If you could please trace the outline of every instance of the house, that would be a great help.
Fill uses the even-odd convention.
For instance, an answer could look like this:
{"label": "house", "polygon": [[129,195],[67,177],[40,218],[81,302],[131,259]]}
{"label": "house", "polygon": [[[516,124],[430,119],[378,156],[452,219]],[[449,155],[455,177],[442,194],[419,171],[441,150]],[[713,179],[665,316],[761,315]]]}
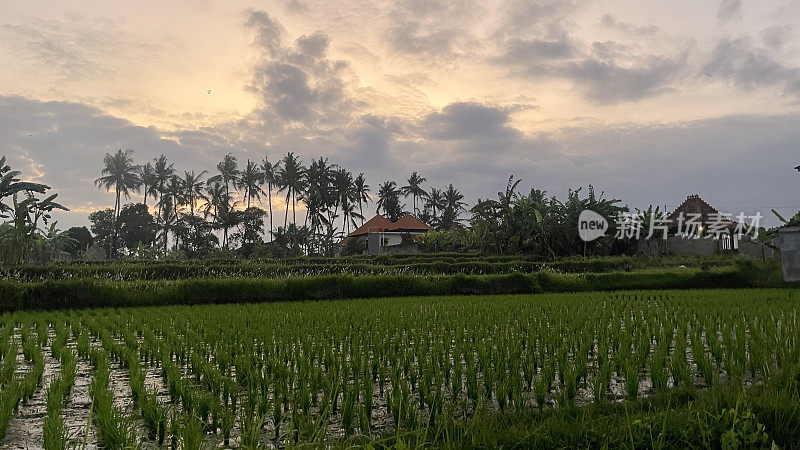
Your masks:
{"label": "house", "polygon": [[339,244],[343,247],[352,239],[364,239],[366,243],[366,254],[397,253],[415,253],[419,251],[417,244],[414,240],[415,236],[423,235],[433,229],[411,214],[406,214],[398,220],[394,222],[380,215],[376,215],[346,237]]}
{"label": "house", "polygon": [[642,255],[655,256],[664,254],[683,255],[711,255],[725,253],[735,253],[743,255],[764,258],[770,258],[775,256],[774,248],[754,241],[748,237],[744,237],[740,240],[737,235],[739,225],[733,221],[732,212],[720,212],[696,194],[688,196],[677,208],[666,216],[666,225],[669,231],[666,241],[656,232],[656,238],[647,240],[643,239],[639,241],[638,253]]}

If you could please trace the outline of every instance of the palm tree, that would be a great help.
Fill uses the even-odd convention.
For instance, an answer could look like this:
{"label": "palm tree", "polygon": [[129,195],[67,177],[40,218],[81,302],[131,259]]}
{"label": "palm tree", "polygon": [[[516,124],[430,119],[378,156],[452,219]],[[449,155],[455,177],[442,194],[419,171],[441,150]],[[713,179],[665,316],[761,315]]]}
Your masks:
{"label": "palm tree", "polygon": [[354,229],[358,227],[355,219],[361,219],[363,224],[363,217],[360,213],[355,210],[355,205],[356,204],[349,200],[344,202],[342,206],[342,214],[344,218],[345,224],[345,235],[349,235],[351,224]]}
{"label": "palm tree", "polygon": [[[182,180],[178,175],[172,175],[166,185],[164,192],[169,200],[174,218],[176,228],[180,226],[180,207],[186,204],[186,199],[184,195],[184,188]],[[165,241],[164,245],[165,251],[167,248],[167,231],[165,227],[164,237]],[[178,245],[178,237],[176,233],[174,245],[176,250]],[[164,226],[168,226],[168,221],[166,221]]]}
{"label": "palm tree", "polygon": [[194,216],[195,205],[197,201],[202,200],[208,201],[208,198],[203,191],[204,182],[202,180],[203,176],[208,172],[204,170],[200,174],[195,175],[194,171],[185,171],[185,175],[182,182],[183,192],[183,196],[186,202],[190,207],[190,212],[191,216]]}
{"label": "palm tree", "polygon": [[466,204],[462,201],[464,197],[451,182],[443,194],[444,198],[444,206],[440,227],[444,228],[448,228],[454,225],[459,221],[458,217]]}
{"label": "palm tree", "polygon": [[424,199],[427,195],[427,193],[421,186],[426,180],[426,178],[422,177],[414,170],[411,175],[407,180],[408,184],[400,189],[401,193],[406,197],[412,194],[413,200],[413,208],[415,215],[418,214],[417,205],[417,198],[419,197]]}
{"label": "palm tree", "polygon": [[215,218],[217,217],[219,207],[225,200],[226,193],[224,187],[220,181],[214,180],[212,179],[207,180],[206,187],[206,197],[208,200],[204,208],[204,216],[207,217],[210,215]]}
{"label": "palm tree", "polygon": [[442,191],[436,188],[431,188],[426,201],[426,207],[429,207],[431,209],[434,220],[438,220],[437,210],[441,211],[445,205],[445,199],[444,195]]}
{"label": "palm tree", "polygon": [[296,225],[296,196],[303,191],[305,184],[305,169],[301,164],[299,158],[295,157],[292,152],[288,152],[282,161],[282,166],[278,169],[277,178],[279,187],[278,192],[286,191],[286,209],[284,227],[287,227],[288,217],[288,209],[290,198],[292,203],[293,221]]}
{"label": "palm tree", "polygon": [[226,194],[230,195],[229,185],[236,182],[240,173],[237,167],[238,166],[236,158],[229,152],[217,166],[219,174],[211,178],[219,179],[225,188]]}
{"label": "palm tree", "polygon": [[358,203],[359,209],[359,213],[362,217],[362,226],[364,222],[363,211],[363,203],[368,203],[370,200],[369,194],[370,190],[370,186],[365,182],[364,174],[359,172],[359,175],[355,178],[354,183],[355,192]]}
{"label": "palm tree", "polygon": [[159,157],[154,159],[155,163],[154,168],[156,189],[158,193],[158,201],[159,209],[157,215],[161,217],[162,211],[163,197],[166,185],[170,178],[174,175],[175,171],[172,163],[168,163],[166,158],[163,154]]}
{"label": "palm tree", "polygon": [[228,233],[230,229],[240,224],[241,212],[236,209],[240,202],[232,202],[229,195],[227,193],[222,196],[221,202],[217,206],[217,210],[215,220],[217,227],[223,229],[223,247],[227,249],[228,247]]}
{"label": "palm tree", "polygon": [[[343,168],[338,168],[333,174],[333,189],[334,211],[332,217],[334,221],[338,214],[339,208],[355,202],[356,200],[354,190],[354,181],[351,173]],[[345,217],[345,223],[347,220]]]}
{"label": "palm tree", "polygon": [[140,167],[140,173],[139,175],[142,183],[143,193],[143,203],[146,207],[147,203],[148,197],[152,197],[154,199],[158,199],[158,180],[154,166],[149,162],[148,162]]}
{"label": "palm tree", "polygon": [[[325,223],[329,223],[333,220],[334,208],[336,201],[333,188],[334,170],[335,166],[329,165],[326,158],[321,157],[317,160],[312,162],[305,172],[305,190],[302,197],[307,206],[306,222],[311,221],[311,225],[310,229],[311,233],[316,233],[317,229]],[[326,212],[329,214],[326,219],[322,214]]]}
{"label": "palm tree", "polygon": [[131,191],[137,192],[141,184],[141,180],[139,176],[139,169],[133,162],[132,156],[133,151],[129,149],[124,152],[120,149],[113,155],[106,153],[104,160],[104,167],[101,172],[102,176],[95,180],[95,184],[100,188],[108,190],[114,189],[115,193],[114,222],[114,232],[112,244],[113,249],[111,253],[116,253],[116,239],[119,215],[121,204],[121,195],[124,195],[126,199],[130,197]]}
{"label": "palm tree", "polygon": [[260,185],[263,183],[264,174],[259,169],[258,165],[248,159],[245,169],[241,172],[240,176],[236,182],[238,188],[244,192],[243,201],[246,202],[246,208],[249,210],[251,199],[259,200],[261,191]]}
{"label": "palm tree", "polygon": [[378,195],[379,199],[377,203],[377,210],[378,214],[382,209],[385,216],[392,221],[398,220],[402,214],[403,205],[401,205],[399,199],[400,193],[396,187],[396,182],[389,180],[380,185]]}
{"label": "palm tree", "polygon": [[262,182],[267,184],[267,190],[269,207],[270,229],[270,241],[273,241],[273,220],[271,194],[273,187],[276,183],[276,174],[279,165],[270,163],[266,155],[261,165],[261,171],[263,175]]}

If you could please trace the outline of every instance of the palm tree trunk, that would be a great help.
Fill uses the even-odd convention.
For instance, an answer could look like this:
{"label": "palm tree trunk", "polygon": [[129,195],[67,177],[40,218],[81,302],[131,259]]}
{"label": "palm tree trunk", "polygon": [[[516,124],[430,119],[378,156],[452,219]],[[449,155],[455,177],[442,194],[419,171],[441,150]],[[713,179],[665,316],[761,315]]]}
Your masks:
{"label": "palm tree trunk", "polygon": [[296,226],[296,196],[294,192],[292,195],[292,202],[293,218],[293,222]]}
{"label": "palm tree trunk", "polygon": [[273,216],[272,212],[271,193],[271,183],[268,183],[268,199],[269,203],[270,225],[270,242],[272,242],[274,238],[273,233]]}
{"label": "palm tree trunk", "polygon": [[118,233],[119,222],[120,208],[120,187],[117,183],[116,190],[115,211],[114,226],[114,230],[112,242],[112,256],[116,256],[117,245]]}
{"label": "palm tree trunk", "polygon": [[286,201],[286,207],[284,225],[284,229],[286,230],[288,222],[288,216],[289,202],[291,194],[291,192],[290,190],[287,194]]}

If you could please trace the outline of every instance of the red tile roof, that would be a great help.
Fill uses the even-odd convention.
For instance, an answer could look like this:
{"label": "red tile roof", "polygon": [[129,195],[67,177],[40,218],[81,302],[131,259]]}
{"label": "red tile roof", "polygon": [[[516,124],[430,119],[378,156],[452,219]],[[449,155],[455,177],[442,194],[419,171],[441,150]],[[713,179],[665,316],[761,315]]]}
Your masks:
{"label": "red tile roof", "polygon": [[402,218],[395,222],[389,229],[391,231],[427,231],[431,229],[430,227],[420,220],[409,214],[405,214]]}
{"label": "red tile roof", "polygon": [[410,214],[406,214],[396,222],[392,222],[381,215],[376,215],[354,231],[349,234],[348,237],[364,235],[374,232],[391,231],[428,231],[432,228]]}
{"label": "red tile roof", "polygon": [[354,231],[347,236],[356,236],[363,235],[367,234],[371,232],[381,232],[389,229],[394,225],[391,221],[380,215],[376,215]]}

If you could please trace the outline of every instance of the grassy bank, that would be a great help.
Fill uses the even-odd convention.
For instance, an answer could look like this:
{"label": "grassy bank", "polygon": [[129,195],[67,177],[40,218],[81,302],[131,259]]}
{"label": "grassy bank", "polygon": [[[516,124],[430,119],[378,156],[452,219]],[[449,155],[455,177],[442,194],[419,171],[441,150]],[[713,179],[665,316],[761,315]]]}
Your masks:
{"label": "grassy bank", "polygon": [[544,271],[560,273],[601,273],[663,269],[676,270],[680,268],[699,269],[709,269],[734,266],[744,260],[726,256],[702,257],[689,256],[681,257],[643,258],[622,256],[598,258],[568,258],[549,261],[541,261],[518,255],[445,255],[387,255],[338,258],[295,258],[283,260],[233,260],[101,262],[39,265],[0,268],[0,279],[18,281],[35,281],[92,278],[120,281],[159,280],[198,278],[265,277],[311,276],[348,274],[353,275],[451,275],[455,274],[478,275],[521,273],[529,274]]}
{"label": "grassy bank", "polygon": [[587,274],[568,274],[543,271],[529,274],[519,273],[495,275],[435,275],[429,276],[396,274],[355,276],[347,274],[272,278],[198,278],[150,281],[121,281],[87,278],[34,282],[0,281],[0,311],[73,308],[206,304],[223,303],[270,302],[406,296],[448,295],[513,294],[553,292],[577,292],[646,289],[695,289],[718,288],[773,287],[788,286],[780,281],[780,274],[774,265],[759,265],[748,263],[734,267],[709,270],[695,270],[593,273]]}

